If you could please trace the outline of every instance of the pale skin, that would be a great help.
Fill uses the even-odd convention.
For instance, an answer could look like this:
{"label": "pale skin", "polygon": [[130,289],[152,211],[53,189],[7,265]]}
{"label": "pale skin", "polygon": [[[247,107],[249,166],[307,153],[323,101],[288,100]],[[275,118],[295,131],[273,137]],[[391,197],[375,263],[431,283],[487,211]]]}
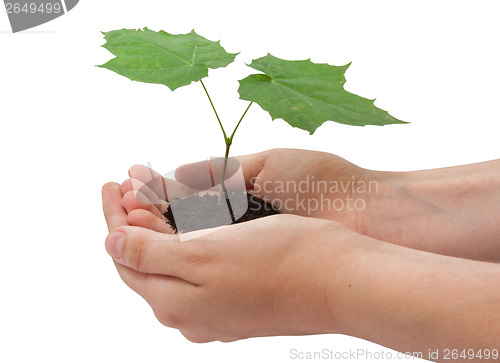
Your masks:
{"label": "pale skin", "polygon": [[[163,180],[144,167],[136,166],[129,170],[132,180],[147,184],[140,196],[134,193],[130,179],[122,184],[108,183],[103,188],[104,211],[110,232],[105,244],[124,282],[148,301],[159,321],[178,330],[193,342],[230,341],[258,336],[339,333],[360,337],[403,352],[426,352],[430,349],[500,349],[500,260],[500,232],[497,221],[500,215],[500,160],[460,167],[405,173],[390,173],[365,170],[331,154],[297,150],[273,150],[240,158],[249,191],[272,200],[289,197],[285,193],[267,192],[261,187],[266,181],[301,180],[307,175],[320,179],[349,182],[378,181],[378,189],[372,193],[346,191],[330,194],[331,198],[362,198],[368,207],[361,211],[300,211],[289,204],[283,214],[237,225],[227,226],[200,237],[182,243],[160,215],[166,205]],[[203,181],[193,179],[193,167],[184,167],[176,176],[187,193],[204,188]],[[166,189],[179,187],[167,180]],[[305,193],[302,198],[315,198],[314,193]]]}

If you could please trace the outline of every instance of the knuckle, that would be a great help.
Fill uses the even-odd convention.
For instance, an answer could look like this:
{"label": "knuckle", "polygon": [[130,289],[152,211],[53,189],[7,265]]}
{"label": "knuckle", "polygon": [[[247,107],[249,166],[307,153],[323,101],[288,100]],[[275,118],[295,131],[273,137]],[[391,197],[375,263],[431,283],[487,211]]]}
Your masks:
{"label": "knuckle", "polygon": [[182,327],[186,325],[186,319],[178,308],[175,308],[175,306],[172,306],[174,304],[167,304],[171,306],[167,306],[164,305],[160,308],[154,311],[156,317],[159,322],[163,325],[174,328],[178,328]]}
{"label": "knuckle", "polygon": [[175,328],[179,327],[180,323],[180,321],[177,316],[177,315],[171,312],[167,311],[161,311],[159,312],[155,312],[155,315],[157,319],[161,324],[166,326],[168,327]]}
{"label": "knuckle", "polygon": [[200,243],[196,245],[192,245],[185,257],[184,261],[186,265],[197,266],[206,265],[212,261],[215,258],[210,245]]}
{"label": "knuckle", "polygon": [[151,305],[154,313],[158,321],[163,325],[178,329],[185,329],[192,325],[196,321],[198,320],[197,309],[195,301],[193,301],[192,297],[185,296],[174,288],[163,290],[161,296],[157,294]]}
{"label": "knuckle", "polygon": [[216,339],[208,335],[192,333],[190,332],[180,331],[183,336],[188,340],[193,343],[206,343],[215,341]]}
{"label": "knuckle", "polygon": [[146,255],[148,245],[147,240],[140,234],[135,236],[126,243],[125,247],[128,260],[127,262],[129,263],[131,267],[140,272],[147,272],[147,253]]}

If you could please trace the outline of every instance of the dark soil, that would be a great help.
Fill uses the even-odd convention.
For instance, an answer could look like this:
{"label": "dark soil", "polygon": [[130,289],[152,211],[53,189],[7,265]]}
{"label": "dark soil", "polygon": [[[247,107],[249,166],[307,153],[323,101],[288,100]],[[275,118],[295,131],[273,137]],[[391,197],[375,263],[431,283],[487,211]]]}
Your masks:
{"label": "dark soil", "polygon": [[182,233],[209,228],[244,222],[280,213],[273,205],[261,199],[250,194],[239,191],[227,192],[227,199],[225,197],[219,205],[219,194],[206,194],[202,196],[194,195],[172,201],[164,215],[167,219],[169,224],[177,231]]}

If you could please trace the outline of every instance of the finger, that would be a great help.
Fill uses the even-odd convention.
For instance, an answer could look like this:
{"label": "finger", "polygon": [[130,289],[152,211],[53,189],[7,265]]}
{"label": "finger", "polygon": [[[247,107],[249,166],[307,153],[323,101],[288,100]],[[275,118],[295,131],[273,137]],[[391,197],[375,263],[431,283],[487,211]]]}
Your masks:
{"label": "finger", "polygon": [[[176,180],[192,188],[200,190],[207,190],[220,184],[224,167],[224,158],[218,158],[184,165],[177,168],[175,172],[175,176]],[[225,174],[224,178],[225,182],[231,179],[238,171],[240,167],[240,164],[238,160],[234,158],[228,158],[227,161]],[[226,187],[230,187],[230,183],[226,183]]]}
{"label": "finger", "polygon": [[[135,165],[130,168],[129,172],[132,182],[133,189],[142,191],[143,185],[144,185],[156,195],[160,201],[166,201],[181,198],[195,194],[200,191],[172,179],[165,178],[153,170],[141,165]],[[148,197],[152,198],[152,196],[146,193]]]}
{"label": "finger", "polygon": [[[129,191],[124,195],[122,199],[122,203],[129,214],[133,210],[137,209],[141,209],[148,210],[162,220],[164,218],[162,212],[167,210],[167,206],[166,204],[162,206],[155,205],[146,197],[140,192]],[[158,208],[162,208],[161,212]]]}
{"label": "finger", "polygon": [[167,275],[177,277],[195,284],[199,284],[201,275],[197,269],[197,263],[209,260],[206,250],[206,244],[195,242],[185,242],[181,243],[178,235],[160,233],[142,228],[141,227],[122,227],[110,233],[106,239],[106,250],[116,261],[141,273]]}
{"label": "finger", "polygon": [[235,157],[240,163],[242,168],[246,186],[249,189],[253,188],[254,183],[256,178],[257,178],[264,168],[266,161],[275,150],[267,150],[259,153],[241,156]]}
{"label": "finger", "polygon": [[132,182],[129,178],[122,183],[120,187],[120,190],[123,196],[124,195],[129,191],[132,191],[133,189]]}
{"label": "finger", "polygon": [[167,193],[167,200],[172,201],[176,199],[182,198],[199,193],[200,190],[191,187],[185,184],[171,179],[165,178],[165,186]]}
{"label": "finger", "polygon": [[200,162],[192,163],[179,166],[175,171],[175,179],[184,184],[192,188],[201,190],[205,190],[210,188],[214,186],[213,178],[211,174],[210,163],[207,161],[202,161]]}
{"label": "finger", "polygon": [[150,289],[148,282],[148,275],[141,273],[119,263],[114,261],[115,266],[119,275],[126,285],[147,300],[151,296],[148,292]]}
{"label": "finger", "polygon": [[164,233],[174,233],[173,228],[162,219],[158,218],[155,214],[143,209],[135,209],[129,213],[127,217],[127,221],[129,225],[134,226],[140,227],[152,230],[157,232]]}
{"label": "finger", "polygon": [[[191,187],[204,190],[218,184],[218,180],[221,179],[224,159],[214,159],[216,160],[206,161],[183,165],[177,168],[175,175],[177,180]],[[228,163],[226,172],[228,177],[224,178],[227,179],[237,172],[240,166],[243,172],[246,187],[250,189],[253,185],[252,180],[258,176],[263,169],[266,161],[274,150],[269,150],[259,153],[246,155],[228,159]]]}
{"label": "finger", "polygon": [[120,190],[120,185],[116,183],[108,183],[103,186],[102,190],[103,210],[107,225],[109,231],[122,226],[127,226],[127,213],[121,203],[122,197]]}
{"label": "finger", "polygon": [[[150,185],[145,184],[141,181],[137,179],[131,179],[132,186],[133,190],[136,194],[137,199],[144,203],[151,204],[160,205],[166,204],[166,201],[163,195],[159,196],[148,186]],[[147,198],[143,201],[138,198],[143,196]]]}
{"label": "finger", "polygon": [[147,186],[140,181],[136,179],[131,179],[133,189],[136,199],[140,202],[147,205],[154,205],[158,211],[159,210],[162,215],[167,211],[168,207],[168,202],[158,197],[156,193]]}
{"label": "finger", "polygon": [[[129,175],[132,180],[137,180],[141,182],[154,192],[158,197],[160,199],[166,201],[167,199],[167,194],[165,182],[164,177],[152,169],[142,165],[137,165],[132,166],[129,170]],[[138,190],[137,187],[133,189]]]}
{"label": "finger", "polygon": [[[186,288],[191,288],[195,285],[181,279],[175,277],[160,275],[145,274],[123,265],[119,263],[115,262],[116,267],[119,275],[126,285],[141,296],[151,305],[153,309],[161,311],[165,306],[157,306],[161,304],[164,305],[166,301],[158,301],[159,296],[169,296],[169,300],[173,300],[175,297],[180,298],[185,296],[187,291],[190,294],[191,290],[186,291]],[[160,291],[165,294],[159,293]]]}

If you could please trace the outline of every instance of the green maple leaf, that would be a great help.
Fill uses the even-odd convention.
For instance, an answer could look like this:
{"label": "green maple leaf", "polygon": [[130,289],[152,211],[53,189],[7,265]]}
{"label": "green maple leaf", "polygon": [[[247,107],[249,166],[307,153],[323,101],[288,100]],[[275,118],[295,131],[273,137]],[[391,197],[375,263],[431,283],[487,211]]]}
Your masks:
{"label": "green maple leaf", "polygon": [[233,62],[237,54],[227,53],[219,42],[210,41],[192,31],[186,34],[173,35],[163,31],[156,32],[145,28],[141,30],[130,30],[126,29],[104,32],[106,43],[102,46],[117,56],[99,67],[106,68],[132,80],[149,83],[163,84],[174,90],[180,87],[200,80],[208,75],[208,69],[224,67]]}
{"label": "green maple leaf", "polygon": [[252,61],[249,66],[264,73],[251,75],[239,81],[240,85],[238,90],[241,99],[255,102],[271,114],[272,119],[280,118],[293,126],[307,131],[311,134],[326,121],[333,121],[345,124],[358,126],[406,123],[390,115],[385,111],[374,106],[374,100],[370,100],[351,93],[344,89],[345,79],[344,74],[350,64],[343,66],[333,66],[326,64],[315,64],[309,60],[301,61],[289,61],[277,58],[269,54],[264,57]]}

